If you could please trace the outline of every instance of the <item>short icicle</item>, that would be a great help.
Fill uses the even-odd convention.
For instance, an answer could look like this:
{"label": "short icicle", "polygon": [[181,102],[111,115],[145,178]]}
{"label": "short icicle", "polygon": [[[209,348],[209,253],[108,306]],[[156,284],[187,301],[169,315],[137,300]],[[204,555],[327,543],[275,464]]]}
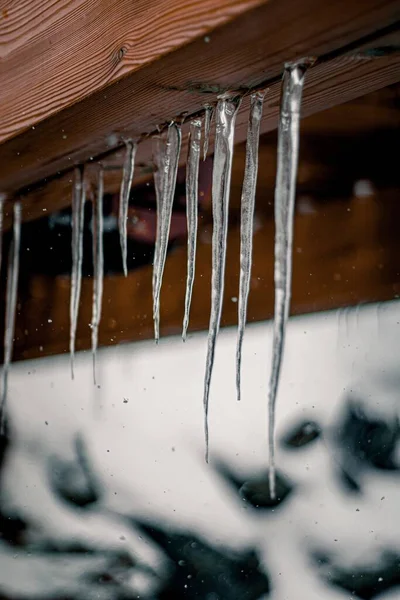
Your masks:
{"label": "short icicle", "polygon": [[2,386],[0,412],[0,432],[3,436],[5,432],[6,416],[6,408],[8,388],[8,376],[12,357],[14,337],[17,300],[20,249],[21,231],[21,204],[17,201],[14,205],[13,216],[13,238],[11,244],[9,255],[7,280],[6,299],[5,329],[4,334],[4,361],[2,373]]}
{"label": "short icicle", "polygon": [[201,119],[193,119],[190,124],[186,170],[186,202],[187,224],[188,237],[187,252],[187,277],[185,301],[185,308],[182,337],[184,342],[186,339],[189,322],[190,310],[194,280],[198,221],[198,186],[199,166],[201,147],[201,129],[202,123]]}
{"label": "short icicle", "polygon": [[222,310],[228,223],[229,200],[236,115],[241,102],[239,97],[219,99],[216,109],[216,129],[212,187],[213,224],[212,253],[211,309],[207,347],[206,367],[204,385],[204,416],[206,451],[205,458],[207,463],[209,456],[209,440],[208,419],[209,397],[210,387],[214,361],[215,346],[220,324]]}
{"label": "short icicle", "polygon": [[104,266],[103,237],[103,207],[104,185],[104,175],[103,166],[99,164],[97,184],[97,188],[92,200],[92,242],[93,264],[93,283],[91,336],[92,340],[93,381],[96,386],[96,364],[98,344],[98,331],[101,318],[103,290]]}
{"label": "short icicle", "polygon": [[135,159],[137,147],[137,144],[130,140],[126,142],[126,149],[123,167],[123,171],[120,191],[118,224],[123,268],[124,275],[127,276],[127,225],[129,202],[131,187],[134,173]]}
{"label": "short icicle", "polygon": [[299,129],[301,100],[305,73],[309,65],[308,61],[304,61],[286,65],[283,78],[278,136],[278,158],[275,193],[275,264],[274,268],[275,298],[273,336],[272,365],[269,386],[269,485],[271,498],[275,500],[276,492],[275,449],[275,409],[277,393],[284,349],[286,326],[289,314],[291,291],[293,227],[295,196],[297,174],[299,139]]}
{"label": "short icicle", "polygon": [[212,119],[214,111],[214,106],[207,103],[204,107],[205,111],[204,124],[204,128],[203,151],[203,161],[205,161],[207,157],[208,150],[209,144],[209,139],[211,124]]}
{"label": "short icicle", "polygon": [[81,290],[82,270],[83,248],[84,212],[84,208],[86,197],[86,193],[85,184],[83,176],[83,167],[76,167],[74,173],[72,204],[72,239],[71,243],[72,257],[71,283],[70,306],[70,342],[71,376],[74,380],[74,364],[76,335],[80,298]]}
{"label": "short icicle", "polygon": [[241,364],[243,340],[246,322],[248,295],[249,295],[252,260],[253,226],[256,188],[258,168],[258,156],[260,129],[265,91],[259,91],[251,95],[251,104],[248,125],[246,149],[245,171],[241,199],[241,239],[240,262],[240,278],[238,312],[238,333],[236,355],[236,376],[237,398],[239,402],[241,395]]}
{"label": "short icicle", "polygon": [[160,200],[159,223],[159,236],[157,264],[154,281],[155,287],[154,292],[153,315],[154,319],[155,337],[157,344],[159,339],[160,305],[160,295],[163,275],[166,259],[175,190],[181,145],[181,128],[176,122],[171,122],[168,129],[165,149],[163,153],[162,176],[162,191]]}

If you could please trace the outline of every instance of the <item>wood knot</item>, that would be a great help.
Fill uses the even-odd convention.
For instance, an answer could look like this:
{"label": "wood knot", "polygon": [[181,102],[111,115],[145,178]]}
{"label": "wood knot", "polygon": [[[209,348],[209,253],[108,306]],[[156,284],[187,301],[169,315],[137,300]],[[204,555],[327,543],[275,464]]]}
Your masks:
{"label": "wood knot", "polygon": [[115,70],[122,61],[128,50],[129,49],[125,46],[123,45],[119,47],[114,49],[113,50],[110,58],[111,60],[112,68]]}
{"label": "wood knot", "polygon": [[127,52],[127,48],[124,46],[123,46],[118,50],[117,55],[117,57],[119,62],[123,60],[123,58]]}

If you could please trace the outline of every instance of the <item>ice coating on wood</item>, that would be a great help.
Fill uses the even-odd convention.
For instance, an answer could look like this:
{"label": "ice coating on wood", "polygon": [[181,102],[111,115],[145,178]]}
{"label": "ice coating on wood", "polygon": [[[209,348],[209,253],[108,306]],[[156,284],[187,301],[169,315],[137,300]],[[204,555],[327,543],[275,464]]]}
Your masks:
{"label": "ice coating on wood", "polygon": [[84,209],[86,195],[85,184],[83,178],[83,168],[75,168],[74,175],[72,201],[72,237],[71,241],[72,259],[71,282],[70,307],[70,344],[71,372],[72,380],[74,377],[74,366],[75,344],[81,289],[83,249]]}
{"label": "ice coating on wood", "polygon": [[286,326],[290,308],[292,263],[293,222],[298,159],[300,114],[301,100],[305,74],[308,64],[303,62],[285,65],[282,88],[280,115],[278,134],[278,148],[275,196],[275,263],[274,268],[275,298],[273,336],[272,365],[269,386],[269,482],[271,498],[275,498],[276,477],[275,470],[275,444],[274,440],[275,424],[275,408],[284,348]]}
{"label": "ice coating on wood", "polygon": [[153,159],[154,169],[153,174],[156,203],[156,215],[157,219],[156,226],[156,233],[154,254],[153,263],[152,290],[153,308],[155,304],[155,301],[157,271],[159,263],[159,249],[161,234],[161,207],[162,185],[163,146],[160,136],[155,136],[153,139]]}
{"label": "ice coating on wood", "polygon": [[123,167],[123,171],[120,191],[118,224],[124,276],[127,276],[127,225],[129,201],[130,193],[134,172],[136,149],[137,151],[137,144],[130,140],[126,142],[126,149]]}
{"label": "ice coating on wood", "polygon": [[229,202],[235,124],[237,112],[240,105],[240,97],[233,98],[221,98],[218,102],[216,109],[216,128],[212,186],[213,226],[212,251],[211,311],[207,347],[206,367],[204,385],[204,408],[206,451],[206,460],[208,463],[209,447],[208,415],[210,386],[213,368],[216,340],[219,330],[222,309],[227,238]]}
{"label": "ice coating on wood", "polygon": [[155,332],[155,339],[158,343],[159,337],[160,293],[167,252],[171,220],[176,183],[181,143],[181,127],[173,121],[168,128],[165,149],[163,153],[162,176],[162,191],[160,201],[159,219],[160,223],[159,228],[159,238],[157,262],[155,271],[154,288],[154,297],[153,312]]}
{"label": "ice coating on wood", "polygon": [[209,142],[209,138],[211,123],[214,111],[214,106],[207,104],[203,107],[205,108],[204,127],[203,153],[203,160],[205,161],[207,157]]}
{"label": "ice coating on wood", "polygon": [[92,321],[91,325],[92,329],[91,335],[92,339],[93,377],[94,384],[96,384],[96,363],[98,343],[98,331],[101,318],[103,290],[104,266],[103,239],[103,206],[104,184],[104,175],[103,168],[100,164],[98,172],[97,188],[92,200],[92,219],[93,227],[92,231],[93,273]]}
{"label": "ice coating on wood", "polygon": [[186,203],[187,225],[188,236],[187,255],[187,276],[185,302],[185,308],[182,337],[185,342],[189,323],[190,309],[195,272],[195,264],[198,221],[198,185],[199,167],[201,148],[201,129],[202,123],[201,119],[195,119],[190,122],[190,127],[188,145],[188,154],[186,168]]}
{"label": "ice coating on wood", "polygon": [[14,337],[17,300],[20,249],[21,231],[21,203],[15,202],[13,212],[13,238],[11,244],[9,255],[7,280],[6,297],[5,325],[4,336],[4,361],[2,373],[2,387],[0,411],[0,433],[4,435],[4,430],[6,418],[6,407],[8,387],[8,377],[12,356]]}
{"label": "ice coating on wood", "polygon": [[238,312],[238,334],[236,354],[236,376],[237,400],[241,399],[241,363],[243,339],[246,322],[248,297],[249,293],[252,261],[253,227],[258,164],[258,156],[260,128],[265,91],[260,91],[251,95],[251,102],[247,134],[245,168],[241,199],[241,239],[240,262],[240,278]]}

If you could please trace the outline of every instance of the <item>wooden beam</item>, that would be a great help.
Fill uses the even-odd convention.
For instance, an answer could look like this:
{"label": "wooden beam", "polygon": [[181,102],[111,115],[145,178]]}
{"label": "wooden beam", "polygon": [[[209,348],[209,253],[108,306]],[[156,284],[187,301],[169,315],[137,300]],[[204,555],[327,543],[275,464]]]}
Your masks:
{"label": "wooden beam", "polygon": [[204,36],[213,29],[266,0],[186,0],[182,2],[178,0],[85,0],[7,0],[0,3],[0,79],[2,83],[0,90],[0,143],[16,135],[88,96],[101,90],[199,37]]}
{"label": "wooden beam", "polygon": [[[0,189],[11,194],[21,194],[25,203],[25,218],[33,218],[66,205],[70,202],[70,166],[113,149],[125,137],[143,137],[172,118],[184,113],[193,114],[201,109],[205,101],[215,101],[218,93],[228,90],[244,91],[263,84],[269,85],[263,122],[263,132],[276,127],[279,104],[279,81],[284,62],[306,56],[318,57],[318,61],[308,74],[304,95],[303,116],[308,115],[396,82],[400,80],[400,37],[399,33],[400,5],[396,0],[365,0],[362,5],[356,0],[332,0],[322,3],[318,0],[271,0],[212,32],[206,43],[203,37],[136,71],[122,80],[45,120],[34,129],[26,132],[0,146]],[[139,178],[151,170],[151,143],[145,139],[138,150]],[[238,118],[237,141],[245,139],[247,106],[245,101]],[[110,179],[110,186],[117,187],[120,175],[117,171]],[[58,178],[44,181],[58,173]]]}

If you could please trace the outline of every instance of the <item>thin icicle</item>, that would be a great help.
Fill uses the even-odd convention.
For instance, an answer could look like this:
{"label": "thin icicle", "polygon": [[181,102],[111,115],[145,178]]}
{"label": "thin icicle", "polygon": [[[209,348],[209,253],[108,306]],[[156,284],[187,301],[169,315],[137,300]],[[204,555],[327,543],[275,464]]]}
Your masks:
{"label": "thin icicle", "polygon": [[209,138],[211,123],[214,111],[214,106],[209,104],[204,105],[205,110],[204,129],[203,152],[203,161],[205,161],[207,157],[209,142]]}
{"label": "thin icicle", "polygon": [[153,174],[156,202],[156,216],[157,216],[155,245],[153,263],[152,291],[153,307],[155,306],[155,301],[157,273],[159,266],[159,249],[161,234],[161,213],[162,181],[163,149],[160,136],[153,137],[153,161],[155,170],[154,170]]}
{"label": "thin icicle", "polygon": [[155,274],[155,286],[153,311],[156,343],[159,339],[160,296],[162,281],[166,258],[173,205],[181,144],[181,127],[173,121],[168,128],[165,150],[163,156],[162,181],[162,190],[159,215],[160,217],[159,233],[160,235],[158,249],[157,266]]}
{"label": "thin icicle", "polygon": [[275,193],[275,264],[274,269],[275,291],[275,298],[272,365],[269,387],[269,483],[271,499],[274,499],[276,494],[275,451],[274,433],[275,429],[275,407],[284,347],[286,325],[290,308],[292,264],[292,251],[294,208],[297,173],[299,140],[299,127],[301,100],[305,74],[308,63],[298,63],[286,65],[283,78],[279,127],[278,134],[278,160]]}
{"label": "thin icicle", "polygon": [[72,240],[71,244],[72,256],[71,284],[70,307],[70,342],[71,374],[73,380],[74,378],[74,362],[76,333],[78,317],[81,289],[82,269],[83,247],[84,208],[86,197],[85,183],[83,179],[83,168],[75,168],[74,177],[72,203]]}
{"label": "thin icicle", "polygon": [[123,269],[124,275],[127,276],[127,225],[129,201],[130,194],[134,171],[136,150],[138,145],[130,140],[126,142],[126,151],[124,161],[119,203],[119,217],[118,222]]}
{"label": "thin icicle", "polygon": [[3,216],[4,202],[4,198],[2,194],[0,194],[0,269],[1,271],[2,259],[2,255],[3,235]]}
{"label": "thin icicle", "polygon": [[241,368],[242,348],[247,312],[247,305],[249,292],[252,260],[253,226],[256,188],[258,168],[258,155],[260,128],[265,90],[251,94],[251,104],[248,124],[245,169],[241,200],[241,241],[240,264],[240,278],[238,312],[238,332],[236,356],[236,376],[237,398],[240,402],[241,394]]}
{"label": "thin icicle", "polygon": [[93,198],[92,208],[93,222],[92,236],[93,260],[93,286],[92,309],[92,347],[93,369],[93,379],[95,385],[96,383],[96,362],[98,343],[98,331],[101,318],[103,290],[104,265],[103,242],[103,206],[104,184],[104,174],[102,165],[99,166],[96,195]]}
{"label": "thin icicle", "polygon": [[0,432],[3,436],[5,427],[6,415],[6,408],[8,385],[8,378],[9,370],[12,358],[17,302],[18,281],[21,232],[21,205],[18,201],[14,206],[13,237],[10,249],[8,267],[7,281],[6,300],[5,328],[4,335],[4,361],[2,375],[2,390],[0,410]]}
{"label": "thin icicle", "polygon": [[219,330],[222,309],[227,238],[229,201],[235,124],[237,112],[241,102],[241,98],[219,99],[216,110],[216,129],[212,189],[213,221],[212,256],[211,310],[209,328],[205,378],[204,385],[204,408],[206,451],[205,458],[208,463],[209,447],[208,416],[209,396],[210,386],[213,368],[216,340]]}
{"label": "thin icicle", "polygon": [[186,201],[187,223],[188,239],[187,278],[185,304],[185,310],[183,326],[182,338],[184,342],[186,339],[189,322],[190,309],[195,271],[195,263],[198,221],[198,185],[199,165],[201,149],[201,127],[202,123],[201,119],[194,119],[190,124],[186,170]]}

